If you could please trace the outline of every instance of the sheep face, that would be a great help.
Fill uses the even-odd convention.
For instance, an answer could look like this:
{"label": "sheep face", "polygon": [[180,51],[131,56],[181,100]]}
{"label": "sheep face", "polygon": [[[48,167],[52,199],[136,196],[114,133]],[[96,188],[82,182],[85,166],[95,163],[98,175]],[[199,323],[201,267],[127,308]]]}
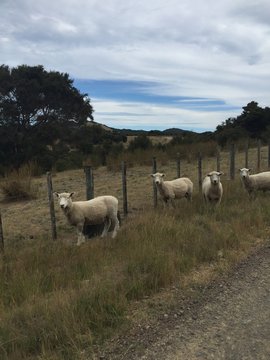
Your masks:
{"label": "sheep face", "polygon": [[220,176],[224,173],[220,172],[212,171],[214,172],[212,172],[206,175],[211,178],[210,179],[210,180],[213,185],[218,185],[220,182]]}
{"label": "sheep face", "polygon": [[251,169],[245,168],[241,168],[243,169],[239,169],[240,173],[240,177],[244,179],[248,178],[249,176],[249,172],[250,174]]}
{"label": "sheep face", "polygon": [[58,198],[59,204],[61,208],[61,209],[65,210],[70,208],[72,203],[72,195],[75,193],[54,193],[57,198]]}
{"label": "sheep face", "polygon": [[162,184],[160,183],[163,181],[163,177],[165,177],[165,174],[157,172],[158,173],[152,174],[151,175],[153,178],[156,185]]}

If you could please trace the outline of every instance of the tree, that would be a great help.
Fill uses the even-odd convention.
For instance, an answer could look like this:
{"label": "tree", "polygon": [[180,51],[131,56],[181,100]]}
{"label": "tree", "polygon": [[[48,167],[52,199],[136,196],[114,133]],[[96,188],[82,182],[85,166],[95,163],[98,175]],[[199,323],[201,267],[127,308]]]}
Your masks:
{"label": "tree", "polygon": [[141,149],[145,150],[150,148],[152,145],[151,140],[145,135],[140,135],[136,137],[131,141],[128,147],[128,150],[133,151],[137,149]]}
{"label": "tree", "polygon": [[253,101],[249,103],[248,102],[247,106],[243,107],[243,111],[242,113],[239,117],[239,121],[241,121],[243,125],[243,126],[248,132],[250,136],[255,138],[259,138],[263,135],[262,134],[266,129],[267,125],[269,125],[269,120],[265,115],[265,111],[263,108],[259,107],[257,102]]}
{"label": "tree", "polygon": [[17,68],[10,68],[5,65],[0,65],[0,134],[1,138],[0,151],[0,161],[5,164],[12,163],[13,166],[18,167],[24,162],[31,160],[35,150],[40,151],[53,143],[67,134],[73,129],[87,123],[87,120],[93,120],[93,109],[87,94],[81,94],[73,85],[73,80],[70,79],[68,74],[54,71],[46,71],[41,65],[32,67],[25,65],[18,66]]}

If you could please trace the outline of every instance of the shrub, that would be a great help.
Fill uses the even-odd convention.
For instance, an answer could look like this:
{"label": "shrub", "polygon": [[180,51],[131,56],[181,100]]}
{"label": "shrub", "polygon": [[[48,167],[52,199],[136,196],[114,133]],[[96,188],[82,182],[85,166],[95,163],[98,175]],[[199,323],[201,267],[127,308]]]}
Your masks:
{"label": "shrub", "polygon": [[3,180],[0,185],[3,194],[5,199],[7,200],[30,199],[36,198],[37,194],[37,190],[36,186],[33,186],[32,181],[32,172],[34,171],[34,167],[30,164],[25,164],[17,170],[13,170],[6,174]]}

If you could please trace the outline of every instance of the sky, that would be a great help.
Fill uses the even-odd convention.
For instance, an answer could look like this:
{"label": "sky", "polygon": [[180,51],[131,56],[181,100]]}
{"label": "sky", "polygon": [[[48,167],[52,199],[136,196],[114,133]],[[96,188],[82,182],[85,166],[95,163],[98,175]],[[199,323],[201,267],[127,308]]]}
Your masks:
{"label": "sky", "polygon": [[257,101],[261,107],[270,106],[269,94],[270,90],[270,0],[103,0],[12,0],[0,0],[0,63],[14,67],[23,64],[33,66],[42,64],[47,71],[51,70],[69,74],[80,91],[89,95],[94,111],[95,121],[117,128],[160,130],[174,127],[201,132],[215,130],[216,126],[226,119],[240,115],[244,106],[251,101]]}

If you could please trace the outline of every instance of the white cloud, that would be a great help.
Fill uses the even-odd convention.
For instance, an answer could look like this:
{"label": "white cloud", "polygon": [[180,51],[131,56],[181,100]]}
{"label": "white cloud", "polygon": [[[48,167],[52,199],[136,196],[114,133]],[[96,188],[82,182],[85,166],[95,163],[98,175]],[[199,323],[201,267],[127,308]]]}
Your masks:
{"label": "white cloud", "polygon": [[120,102],[96,99],[92,99],[95,110],[95,120],[113,127],[124,128],[133,128],[142,129],[146,126],[153,129],[165,129],[175,127],[190,130],[208,131],[213,129],[225,119],[235,115],[235,111],[219,111],[215,112],[211,111],[206,111],[200,112],[195,110],[183,109],[164,105],[160,106],[136,102]]}
{"label": "white cloud", "polygon": [[[252,100],[258,101],[261,106],[269,106],[270,50],[270,24],[268,18],[270,3],[266,0],[253,1],[231,0],[147,0],[108,0],[104,2],[97,0],[56,0],[48,5],[48,1],[20,0],[14,1],[2,0],[0,6],[1,17],[0,30],[0,62],[13,66],[24,63],[30,65],[43,64],[46,69],[67,72],[74,78],[152,81],[160,85],[150,89],[154,94],[219,99],[229,106],[236,106],[240,108]],[[134,114],[129,121],[141,123],[140,113],[149,112],[149,116],[144,118],[153,126],[164,120],[180,117],[191,123],[201,122],[202,127],[214,128],[216,124],[231,116],[230,110],[224,110],[206,114],[195,108],[187,113],[181,108],[175,115],[175,108],[163,107],[156,109],[156,118],[150,121],[154,106],[135,103]],[[103,101],[102,105],[107,113],[114,107]],[[119,125],[125,120],[122,116]],[[159,110],[163,116],[157,116]],[[96,108],[95,117],[99,113]]]}

